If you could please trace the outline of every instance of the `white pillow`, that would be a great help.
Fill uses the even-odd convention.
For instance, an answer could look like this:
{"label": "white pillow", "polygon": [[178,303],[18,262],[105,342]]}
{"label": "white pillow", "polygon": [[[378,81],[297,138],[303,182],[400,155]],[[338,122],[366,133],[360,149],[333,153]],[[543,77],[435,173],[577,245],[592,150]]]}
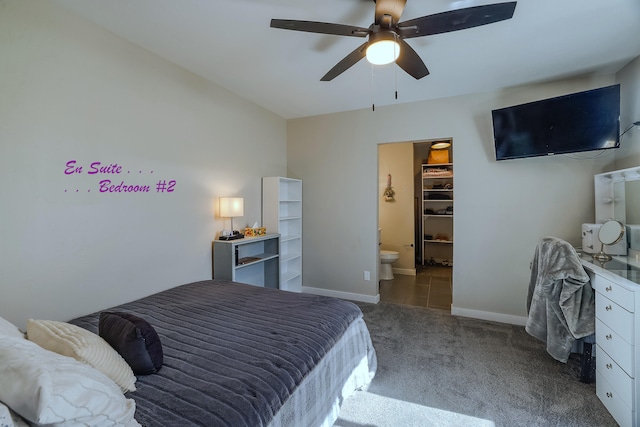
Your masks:
{"label": "white pillow", "polygon": [[25,338],[23,333],[14,325],[8,321],[0,317],[0,336],[3,335],[7,335],[16,337]]}
{"label": "white pillow", "polygon": [[62,355],[72,357],[77,360],[91,365],[106,375],[119,385],[123,392],[134,391],[136,378],[131,368],[119,353],[115,350],[101,337],[83,328],[65,322],[28,319],[27,324],[27,338],[44,348]]}
{"label": "white pillow", "polygon": [[22,418],[9,408],[0,402],[0,427],[29,427],[27,423]]}
{"label": "white pillow", "polygon": [[44,349],[30,341],[13,337],[0,336],[0,400],[25,419],[33,423],[64,427],[83,425],[100,426],[140,426],[134,418],[135,402],[131,399],[126,399],[117,385],[102,373],[88,365]]}

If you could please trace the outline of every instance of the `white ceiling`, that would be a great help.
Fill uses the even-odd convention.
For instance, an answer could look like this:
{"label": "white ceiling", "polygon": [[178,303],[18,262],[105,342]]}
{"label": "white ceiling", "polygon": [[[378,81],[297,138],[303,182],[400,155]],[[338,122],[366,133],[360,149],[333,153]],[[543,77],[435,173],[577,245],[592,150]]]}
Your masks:
{"label": "white ceiling", "polygon": [[[407,41],[422,58],[432,74],[420,80],[413,79],[394,64],[375,68],[363,60],[332,81],[321,83],[320,78],[339,61],[363,42],[362,38],[325,35],[269,28],[271,18],[332,22],[367,27],[372,23],[375,4],[370,0],[52,0],[57,4],[140,46],[286,118],[302,117],[386,105],[494,90],[500,88],[590,73],[613,73],[640,54],[640,0],[519,0],[512,20],[450,33],[411,39]],[[449,10],[498,2],[482,0],[409,0],[400,21]]]}

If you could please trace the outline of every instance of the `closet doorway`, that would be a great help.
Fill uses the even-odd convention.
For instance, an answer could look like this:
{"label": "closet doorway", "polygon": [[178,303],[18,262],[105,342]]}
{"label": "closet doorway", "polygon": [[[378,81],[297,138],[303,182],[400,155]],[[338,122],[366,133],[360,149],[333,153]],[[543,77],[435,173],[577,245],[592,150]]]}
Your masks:
{"label": "closet doorway", "polygon": [[[379,180],[378,203],[379,249],[398,252],[398,259],[390,265],[394,276],[390,280],[379,274],[379,281],[381,301],[429,307],[450,311],[452,302],[453,216],[445,216],[452,212],[453,200],[425,203],[433,205],[439,209],[424,207],[425,186],[434,187],[433,192],[442,194],[433,198],[453,195],[453,191],[445,191],[444,179],[430,180],[422,180],[425,169],[434,140],[415,141],[378,144],[378,164]],[[426,237],[440,238],[443,242],[425,242],[425,230],[430,233]],[[437,234],[427,227],[437,226],[439,220],[444,228]],[[434,215],[444,215],[441,217],[425,217],[424,209],[430,209]],[[444,237],[449,237],[450,241],[445,244]],[[424,222],[429,220],[433,223],[427,226]],[[452,187],[453,179],[452,175],[449,180]],[[430,170],[430,174],[438,172]],[[450,156],[453,151],[449,148]]]}

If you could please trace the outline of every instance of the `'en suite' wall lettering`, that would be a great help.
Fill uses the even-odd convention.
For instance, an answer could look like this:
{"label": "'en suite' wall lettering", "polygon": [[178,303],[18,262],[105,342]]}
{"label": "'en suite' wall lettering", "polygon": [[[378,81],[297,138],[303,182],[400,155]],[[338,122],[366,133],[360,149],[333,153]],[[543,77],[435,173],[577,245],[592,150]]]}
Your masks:
{"label": "'en suite' wall lettering", "polygon": [[[154,187],[157,193],[171,193],[175,191],[176,181],[160,179],[156,183],[149,185],[134,183],[121,179],[102,179],[98,182],[97,189],[100,193],[150,193]],[[65,165],[64,174],[69,176],[86,174],[100,176],[131,175],[131,170],[124,170],[123,166],[116,163],[112,163],[104,164],[98,161],[90,163],[86,171],[83,165],[79,165],[76,160],[69,160]],[[145,173],[154,174],[153,170],[146,172],[138,170],[138,176]],[[76,193],[80,192],[79,188],[74,190]],[[91,187],[86,192],[91,192]],[[69,192],[66,188],[64,191]]]}

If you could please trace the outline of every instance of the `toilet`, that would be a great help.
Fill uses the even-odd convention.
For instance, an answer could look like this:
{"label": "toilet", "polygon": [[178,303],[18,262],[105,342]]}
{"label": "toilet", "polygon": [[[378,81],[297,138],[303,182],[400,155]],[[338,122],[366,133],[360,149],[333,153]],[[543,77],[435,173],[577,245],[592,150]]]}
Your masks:
{"label": "toilet", "polygon": [[[385,250],[379,249],[379,267],[378,271],[379,275],[378,280],[390,280],[394,279],[394,277],[392,269],[391,264],[399,259],[399,252],[395,251]],[[380,227],[378,230],[378,243],[380,249],[382,247],[381,238],[382,230]]]}
{"label": "toilet", "polygon": [[380,261],[379,280],[390,280],[394,279],[392,268],[392,263],[399,259],[399,252],[395,251],[385,250],[380,250],[380,256],[379,254]]}

